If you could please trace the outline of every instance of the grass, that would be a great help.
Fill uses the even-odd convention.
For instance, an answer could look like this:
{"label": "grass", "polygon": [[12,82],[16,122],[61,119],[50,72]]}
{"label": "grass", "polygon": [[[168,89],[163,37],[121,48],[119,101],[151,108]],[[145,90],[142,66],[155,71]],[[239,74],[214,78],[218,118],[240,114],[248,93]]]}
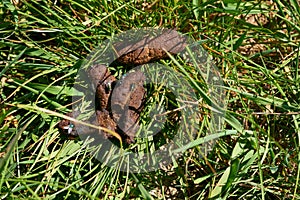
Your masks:
{"label": "grass", "polygon": [[[1,106],[0,125],[0,197],[4,199],[137,199],[299,199],[300,123],[299,34],[300,10],[299,4],[296,0],[273,1],[171,1],[106,1],[50,1],[0,1],[0,95]],[[211,117],[207,96],[207,86],[196,70],[176,57],[160,63],[180,73],[194,88],[199,99],[201,127],[199,136],[182,148],[187,149],[182,155],[161,169],[145,173],[131,173],[127,171],[120,171],[120,166],[108,167],[108,163],[100,162],[91,155],[96,151],[90,146],[89,141],[67,140],[61,137],[56,126],[63,115],[72,109],[71,100],[74,92],[72,88],[77,72],[87,55],[99,46],[101,42],[127,30],[143,27],[157,27],[174,28],[198,41],[212,58],[223,79],[227,105],[225,117],[224,131],[215,135],[218,139],[209,154],[201,154],[202,150],[199,146],[207,136]],[[165,135],[142,140],[126,149],[137,149],[141,152],[153,151],[160,144],[169,142],[167,135],[172,133],[172,122],[165,127]],[[156,93],[150,97],[146,104],[150,107],[153,102],[169,101],[168,90],[153,88]],[[115,72],[122,73],[123,69],[121,65]],[[146,116],[143,123],[149,123]]]}

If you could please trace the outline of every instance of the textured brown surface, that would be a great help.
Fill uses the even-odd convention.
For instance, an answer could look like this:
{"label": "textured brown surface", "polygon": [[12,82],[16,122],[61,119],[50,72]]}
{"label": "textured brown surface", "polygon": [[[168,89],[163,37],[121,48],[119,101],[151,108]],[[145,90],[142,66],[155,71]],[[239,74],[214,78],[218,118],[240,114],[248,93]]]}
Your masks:
{"label": "textured brown surface", "polygon": [[135,135],[139,128],[138,121],[139,117],[144,105],[144,99],[145,93],[144,82],[146,78],[142,72],[137,71],[135,72],[127,73],[120,81],[118,85],[114,89],[111,100],[111,105],[113,118],[117,123],[119,128],[128,136],[130,141],[132,142]]}
{"label": "textured brown surface", "polygon": [[102,65],[97,65],[92,67],[92,70],[88,71],[91,78],[96,86],[96,100],[98,104],[99,102],[99,108],[96,108],[100,110],[106,109],[104,110],[109,110],[109,101],[114,85],[115,84],[117,80],[109,71],[106,66]]}
{"label": "textured brown surface", "polygon": [[[98,125],[114,131],[124,136],[127,143],[130,143],[134,141],[134,137],[139,128],[139,124],[138,123],[141,112],[144,106],[145,89],[144,86],[145,77],[143,73],[139,71],[131,72],[124,75],[116,86],[117,80],[109,71],[105,65],[95,64],[89,70],[89,76],[96,89],[96,112]],[[174,30],[164,30],[157,36],[153,36],[150,34],[140,35],[142,38],[128,37],[129,40],[124,39],[123,42],[118,42],[112,45],[115,51],[116,57],[115,63],[130,66],[140,65],[155,61],[156,60],[167,58],[168,56],[167,52],[174,55],[182,51],[187,45],[186,37],[180,35]],[[66,126],[71,123],[67,120],[62,120],[60,123],[59,128],[65,132],[69,132],[73,133],[76,130],[66,129]],[[107,138],[109,137],[108,133],[103,135]]]}
{"label": "textured brown surface", "polygon": [[152,62],[156,60],[163,59],[169,56],[167,54],[163,49],[157,49],[149,48],[145,47],[147,48],[139,49],[135,50],[126,54],[121,56],[117,61],[122,64],[126,64],[130,63],[134,65],[141,65],[147,63]]}
{"label": "textured brown surface", "polygon": [[115,55],[117,59],[116,62],[125,65],[140,65],[155,61],[161,59],[169,58],[167,52],[173,55],[177,54],[183,51],[187,45],[187,37],[178,34],[178,32],[174,30],[164,29],[155,36],[150,33],[144,32],[140,33],[145,35],[134,34],[134,36],[130,36],[130,35],[121,42],[117,42],[112,45],[115,51]]}
{"label": "textured brown surface", "polygon": [[[63,119],[59,122],[58,127],[61,131],[61,133],[68,137],[68,138],[72,139],[78,136],[77,132],[76,131],[75,127],[71,129],[70,125],[72,124],[69,120],[65,119]],[[67,113],[66,115],[70,117],[73,117],[73,113]]]}
{"label": "textured brown surface", "polygon": [[[145,80],[145,77],[143,73],[139,71],[131,72],[124,75],[118,83],[116,78],[111,74],[106,66],[102,65],[93,65],[89,71],[89,75],[92,81],[96,87],[96,113],[97,117],[98,125],[109,129],[119,133],[124,136],[127,143],[133,142],[135,133],[137,132],[139,128],[138,121],[144,102],[145,89],[143,84]],[[109,139],[110,135],[105,133],[104,136]],[[63,122],[66,123],[67,121]]]}

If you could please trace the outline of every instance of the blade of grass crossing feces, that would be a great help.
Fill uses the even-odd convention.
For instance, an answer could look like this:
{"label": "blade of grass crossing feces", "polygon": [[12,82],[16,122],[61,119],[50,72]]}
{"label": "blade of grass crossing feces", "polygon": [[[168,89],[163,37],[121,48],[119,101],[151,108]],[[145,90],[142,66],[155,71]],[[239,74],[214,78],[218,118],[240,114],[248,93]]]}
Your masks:
{"label": "blade of grass crossing feces", "polygon": [[93,128],[100,130],[102,130],[109,133],[114,136],[115,136],[120,142],[122,148],[122,140],[121,136],[117,133],[107,128],[102,127],[87,123],[65,115],[43,108],[36,106],[27,105],[19,104],[6,104],[8,105],[24,109],[33,111],[39,113],[45,113],[62,118],[69,120],[73,122],[87,126]]}

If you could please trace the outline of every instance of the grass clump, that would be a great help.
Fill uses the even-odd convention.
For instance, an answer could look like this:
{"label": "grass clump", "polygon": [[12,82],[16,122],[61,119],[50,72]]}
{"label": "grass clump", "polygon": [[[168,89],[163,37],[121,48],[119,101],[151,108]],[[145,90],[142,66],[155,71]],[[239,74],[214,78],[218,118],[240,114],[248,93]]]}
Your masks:
{"label": "grass clump", "polygon": [[[53,199],[109,199],[219,199],[300,199],[299,194],[300,127],[299,30],[300,10],[298,1],[187,1],[105,1],[43,1],[0,1],[0,94],[1,107],[0,124],[0,194],[2,199],[38,199],[42,198]],[[174,28],[198,41],[209,54],[221,74],[224,84],[227,106],[223,133],[218,133],[220,137],[209,154],[202,154],[199,145],[209,127],[211,116],[210,109],[203,94],[197,96],[203,105],[200,110],[201,130],[198,138],[189,143],[188,149],[181,156],[159,170],[138,174],[120,171],[118,167],[110,167],[91,156],[96,150],[89,147],[88,141],[72,141],[61,138],[56,126],[63,114],[70,111],[74,80],[84,58],[103,41],[127,30],[143,27],[157,27]],[[195,70],[176,57],[161,63],[181,73],[194,87],[198,94],[197,88],[206,88],[205,82]],[[137,149],[153,151],[161,140],[150,143],[141,143]],[[168,91],[158,90],[157,96],[153,95],[148,101],[160,101],[167,97]]]}

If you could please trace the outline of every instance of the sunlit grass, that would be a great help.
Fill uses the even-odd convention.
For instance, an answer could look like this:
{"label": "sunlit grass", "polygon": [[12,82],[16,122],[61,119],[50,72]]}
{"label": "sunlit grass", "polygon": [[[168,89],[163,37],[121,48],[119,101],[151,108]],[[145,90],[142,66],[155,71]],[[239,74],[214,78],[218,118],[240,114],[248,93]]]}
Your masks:
{"label": "sunlit grass", "polygon": [[[299,180],[300,176],[299,159],[300,130],[299,27],[300,15],[297,1],[285,1],[264,2],[248,1],[244,2],[180,1],[52,1],[11,1],[0,2],[0,95],[1,108],[0,123],[0,194],[2,199],[37,199],[41,198],[54,199],[119,199],[166,199],[170,197],[178,199],[204,199],[221,197],[223,199],[299,199]],[[92,156],[97,151],[88,141],[74,140],[66,140],[61,137],[56,126],[63,115],[72,109],[73,82],[84,58],[103,41],[121,32],[134,28],[159,27],[173,28],[196,39],[210,55],[220,73],[225,85],[219,87],[226,92],[222,100],[227,103],[224,130],[207,136],[212,116],[206,80],[190,63],[186,63],[176,56],[168,60],[158,62],[180,74],[193,87],[199,104],[200,134],[192,141],[177,151],[186,150],[183,155],[161,169],[146,173],[133,174],[128,171],[120,171],[121,159],[117,167],[108,167],[106,162],[100,162]],[[147,117],[150,107],[156,104],[160,110],[167,102],[172,109],[182,110],[182,105],[174,100],[168,89],[153,85],[141,123],[149,126],[151,117]],[[125,150],[143,153],[153,151],[173,137],[174,121],[166,119],[170,121],[160,136],[140,139],[135,144],[124,146]],[[199,145],[203,143],[203,138],[211,139],[219,137],[210,153],[206,154]],[[125,72],[121,66],[116,69],[116,74]]]}

